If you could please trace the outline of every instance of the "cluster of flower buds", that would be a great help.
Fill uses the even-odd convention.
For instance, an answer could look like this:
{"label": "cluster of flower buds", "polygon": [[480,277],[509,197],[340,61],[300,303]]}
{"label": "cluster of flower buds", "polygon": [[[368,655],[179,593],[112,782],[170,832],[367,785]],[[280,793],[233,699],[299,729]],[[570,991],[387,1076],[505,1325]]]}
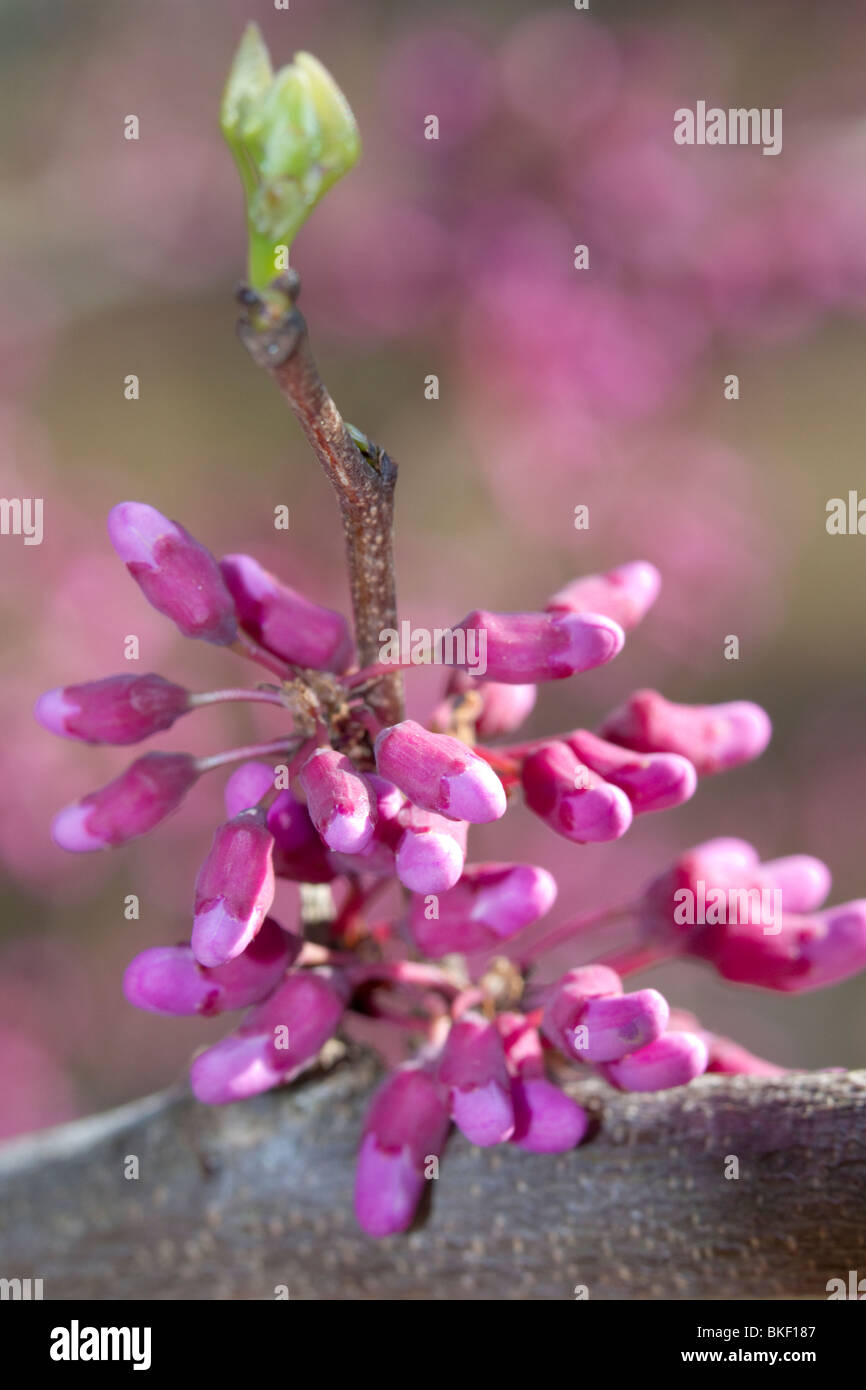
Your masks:
{"label": "cluster of flower buds", "polygon": [[681,953],[708,962],[727,980],[787,992],[803,992],[832,985],[866,968],[866,899],[822,908],[831,887],[830,871],[823,862],[807,855],[793,855],[762,863],[756,850],[748,842],[727,838],[708,841],[690,850],[648,886],[637,913],[647,938],[660,955]]}
{"label": "cluster of flower buds", "polygon": [[[521,790],[527,806],[557,833],[578,845],[617,839],[638,815],[678,806],[695,794],[698,778],[759,756],[770,734],[764,711],[745,702],[708,707],[679,706],[650,691],[636,693],[595,732],[580,728],[546,740],[492,747],[482,740],[512,736],[534,707],[537,683],[563,679],[611,661],[659,593],[659,574],[642,561],[570,583],[540,611],[514,614],[473,611],[459,627],[484,635],[488,665],[484,679],[454,665],[429,728],[405,718],[384,728],[369,697],[382,668],[356,669],[346,619],[281,583],[246,555],[216,558],[180,526],[145,504],[121,503],[108,519],[111,542],[148,600],[186,635],[220,645],[262,665],[269,679],[256,686],[195,694],[157,675],[113,677],[51,691],[36,702],[36,718],[53,733],[95,744],[131,745],[165,730],[196,709],[228,700],[266,704],[279,712],[276,738],[204,757],[182,752],[147,752],[107,785],[59,813],[52,828],[57,845],[80,853],[120,845],[161,825],[201,777],[226,766],[225,814],[196,878],[189,943],[143,950],[125,972],[128,1001],[156,1013],[209,1016],[247,1010],[230,1034],[194,1058],[190,1083],[200,1100],[218,1105],[260,1093],[297,1078],[341,1028],[372,1043],[391,1064],[414,1036],[418,1050],[392,1070],[373,1100],[362,1137],[356,1192],[357,1215],[366,1232],[382,1237],[408,1228],[453,1124],[475,1145],[510,1144],[537,1153],[560,1152],[582,1142],[588,1115],[562,1084],[567,1062],[593,1068],[615,1088],[640,1092],[687,1084],[706,1070],[773,1074],[775,1069],[671,1008],[656,989],[625,990],[623,976],[651,961],[679,953],[711,963],[725,978],[780,990],[808,990],[843,978],[866,965],[866,901],[823,909],[830,875],[822,863],[802,855],[766,863],[743,840],[715,840],[691,850],[652,883],[638,902],[607,914],[633,920],[634,945],[540,987],[530,976],[537,960],[579,933],[585,918],[522,938],[554,906],[557,883],[544,867],[518,863],[466,863],[468,828],[499,820]],[[303,924],[280,925],[271,914],[279,878],[331,887],[336,895],[326,941],[304,941]],[[384,920],[372,919],[368,906],[388,883],[401,887],[402,907]],[[733,901],[773,911],[731,912]]]}

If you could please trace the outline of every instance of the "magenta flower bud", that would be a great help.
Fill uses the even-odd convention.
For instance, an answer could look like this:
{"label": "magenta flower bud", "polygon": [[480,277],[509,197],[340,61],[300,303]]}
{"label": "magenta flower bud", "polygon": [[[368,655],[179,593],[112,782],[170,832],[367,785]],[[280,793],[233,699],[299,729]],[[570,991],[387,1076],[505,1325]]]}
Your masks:
{"label": "magenta flower bud", "polygon": [[615,998],[622,995],[622,983],[618,974],[607,966],[591,965],[569,970],[553,987],[544,1008],[541,1029],[547,1039],[567,1057],[580,1060],[583,1054],[575,1034],[587,1005],[591,1000]]}
{"label": "magenta flower bud", "polygon": [[52,823],[52,837],[59,847],[74,852],[86,852],[122,844],[152,830],[176,809],[199,775],[196,760],[185,753],[150,753],[139,758],[109,784],[59,812]]}
{"label": "magenta flower bud", "polygon": [[[473,692],[481,700],[481,708],[474,725],[479,738],[487,740],[507,735],[519,728],[533,710],[537,697],[537,687],[533,684],[506,684],[475,679],[463,671],[454,671],[448,685],[448,696],[453,696]],[[444,730],[451,715],[452,708],[450,698],[437,711],[432,722],[437,731]]]}
{"label": "magenta flower bud", "polygon": [[817,931],[804,941],[803,954],[808,968],[806,989],[819,988],[834,984],[850,977],[866,967],[866,899],[860,899],[826,909],[813,915],[811,920],[817,924]]}
{"label": "magenta flower bud", "polygon": [[[510,1141],[528,1152],[556,1153],[574,1148],[585,1135],[590,1118],[579,1105],[545,1077],[541,1036],[522,1014],[500,1013],[495,1021],[504,1043],[508,1073],[512,1076],[512,1101],[515,1115],[515,1130]],[[619,979],[604,967],[593,968],[606,973],[607,978]],[[599,976],[599,984],[605,984],[605,973]]]}
{"label": "magenta flower bud", "polygon": [[677,754],[639,754],[610,743],[585,730],[577,730],[564,740],[580,760],[593,771],[626,793],[636,814],[669,809],[690,799],[697,787],[697,774],[691,762]]}
{"label": "magenta flower bud", "polygon": [[357,1167],[355,1191],[355,1210],[359,1224],[369,1236],[380,1238],[406,1230],[410,1225],[424,1189],[425,1170],[430,1159],[440,1155],[449,1127],[449,1116],[443,1088],[429,1073],[409,1063],[391,1074],[376,1093],[367,1116]]}
{"label": "magenta flower bud", "polygon": [[115,506],[109,514],[108,531],[113,547],[153,607],[173,620],[185,636],[202,639],[221,645],[230,645],[238,638],[235,606],[213,555],[181,526],[169,520],[152,507],[142,503],[124,502]]}
{"label": "magenta flower bud", "polygon": [[197,1098],[206,1104],[224,1104],[264,1092],[292,1078],[312,1060],[336,1030],[344,1009],[345,991],[341,981],[327,971],[302,971],[288,977],[268,999],[251,1012],[236,1031],[195,1058],[190,1071],[191,1086]]}
{"label": "magenta flower bud", "polygon": [[757,869],[760,863],[758,852],[749,842],[733,837],[717,837],[700,844],[685,854],[693,861],[694,867],[704,872],[711,877],[714,871],[719,874],[733,873],[739,871],[745,872],[751,869]]}
{"label": "magenta flower bud", "polygon": [[375,799],[377,824],[383,822],[394,822],[399,815],[405,804],[405,798],[402,792],[393,783],[374,773],[365,773],[365,780]]}
{"label": "magenta flower bud", "polygon": [[506,684],[495,682],[480,682],[477,688],[482,700],[481,712],[476,723],[476,729],[480,738],[489,739],[503,736],[511,733],[522,725],[534,708],[537,697],[537,687],[533,684]]}
{"label": "magenta flower bud", "polygon": [[399,818],[406,803],[403,794],[391,783],[375,774],[365,773],[364,778],[373,797],[375,813],[375,828],[371,841],[359,852],[351,855],[330,853],[328,859],[334,871],[341,874],[352,873],[372,874],[378,876],[395,875],[395,852],[405,829]]}
{"label": "magenta flower bud", "polygon": [[301,667],[341,672],[350,664],[353,647],[348,624],[343,615],[317,604],[278,580],[248,555],[232,554],[221,559],[220,568],[226,584],[234,600],[241,625],[256,641],[287,662]]}
{"label": "magenta flower bud", "polygon": [[451,1118],[471,1143],[484,1147],[504,1142],[510,1138],[514,1128],[514,1113],[502,1039],[495,1025],[478,1014],[467,1013],[451,1027],[440,1059],[438,1073],[440,1082],[449,1089]]}
{"label": "magenta flower bud", "polygon": [[795,914],[812,912],[825,898],[830,886],[830,873],[822,862],[809,856],[791,856],[762,865],[753,847],[746,842],[720,838],[703,844],[682,855],[675,865],[652,882],[645,893],[639,915],[645,929],[668,946],[710,960],[725,977],[779,989],[811,988],[802,978],[806,968],[799,948],[802,935],[818,930],[814,913],[808,922]]}
{"label": "magenta flower bud", "polygon": [[686,1084],[706,1071],[709,1058],[708,1048],[704,1040],[696,1034],[683,1031],[671,1031],[617,1061],[600,1066],[601,1074],[617,1089],[635,1092],[663,1090]]}
{"label": "magenta flower bud", "polygon": [[643,753],[666,752],[679,754],[691,761],[699,774],[704,775],[725,770],[757,758],[765,749],[771,737],[772,727],[768,714],[757,705],[746,701],[704,706],[676,705],[652,690],[642,690],[635,693],[605,720],[600,731],[606,739]]}
{"label": "magenta flower bud", "polygon": [[499,819],[506,811],[506,796],[500,779],[486,762],[460,741],[447,735],[433,733],[412,720],[405,720],[381,731],[375,742],[376,763],[380,775],[394,784],[419,808],[460,821],[483,823]]}
{"label": "magenta flower bud", "polygon": [[191,944],[196,958],[203,966],[219,966],[239,955],[257,934],[273,901],[275,887],[272,857],[274,842],[261,812],[247,811],[222,825],[215,832],[211,849],[200,870],[195,884],[194,917]]}
{"label": "magenta flower bud", "polygon": [[604,573],[582,577],[563,587],[550,600],[546,606],[548,612],[598,613],[614,619],[626,632],[639,623],[656,600],[661,586],[661,577],[656,567],[647,562],[638,561],[625,564]]}
{"label": "magenta flower bud", "polygon": [[601,614],[551,613],[496,613],[474,610],[455,628],[478,633],[479,651],[482,640],[486,645],[486,679],[507,684],[525,684],[561,679],[598,667],[613,659],[621,650],[625,640],[622,628],[615,622]]}
{"label": "magenta flower bud", "polygon": [[350,759],[331,748],[318,748],[302,767],[299,780],[305,794],[310,818],[327,846],[333,851],[352,854],[363,850],[372,838],[375,824],[375,801],[366,782]]}
{"label": "magenta flower bud", "polygon": [[257,936],[242,953],[224,965],[213,968],[203,967],[196,959],[189,945],[149,948],[135,957],[125,971],[123,986],[126,999],[136,1007],[163,1014],[211,1016],[255,1005],[272,992],[301,950],[302,939],[281,929],[272,918],[266,918]]}
{"label": "magenta flower bud", "polygon": [[253,809],[266,794],[274,789],[275,779],[273,767],[260,762],[247,762],[238,766],[227,780],[224,790],[224,801],[227,817],[231,820],[245,810]]}
{"label": "magenta flower bud", "polygon": [[786,915],[768,931],[761,923],[731,923],[707,933],[696,945],[695,953],[710,961],[725,979],[785,992],[800,993],[835,984],[866,968],[866,900],[856,900],[808,916]]}
{"label": "magenta flower bud", "polygon": [[176,720],[190,708],[188,691],[154,674],[138,676],[118,676],[57,689],[44,693],[34,707],[35,718],[43,727],[56,734],[95,744],[127,745],[135,743],[171,727]]}
{"label": "magenta flower bud", "polygon": [[274,838],[274,869],[276,875],[296,882],[325,883],[332,881],[337,872],[331,861],[331,857],[310,818],[307,807],[287,788],[277,794],[267,813],[267,826]]}
{"label": "magenta flower bud", "polygon": [[527,1151],[537,1153],[557,1153],[570,1150],[580,1143],[587,1131],[589,1118],[585,1110],[549,1080],[540,1076],[517,1077],[512,1082],[512,1098],[516,1125],[510,1142]]}
{"label": "magenta flower bud", "polygon": [[808,855],[794,855],[763,863],[760,867],[760,882],[781,891],[784,911],[792,913],[808,913],[821,906],[829,893],[832,881],[830,870],[822,861]]}
{"label": "magenta flower bud", "polygon": [[525,1015],[512,1012],[497,1013],[494,1021],[503,1040],[507,1067],[511,1076],[524,1078],[545,1076],[544,1053],[540,1032],[528,1020]]}
{"label": "magenta flower bud", "polygon": [[426,898],[415,897],[410,905],[409,926],[415,943],[424,955],[434,959],[453,952],[464,953],[491,949],[545,915],[556,899],[556,884],[551,874],[543,868],[516,864],[479,864],[468,866],[454,888],[440,894],[435,904],[429,904]]}
{"label": "magenta flower bud", "polygon": [[[649,884],[643,896],[640,914],[641,923],[651,934],[664,940],[675,941],[681,946],[684,939],[694,936],[700,907],[712,892],[756,883],[760,870],[758,853],[748,842],[723,837],[702,843],[681,855],[670,869],[666,870]],[[694,904],[695,913],[687,912],[689,904]]]}
{"label": "magenta flower bud", "polygon": [[543,821],[559,834],[578,843],[604,842],[622,838],[634,818],[631,804],[625,792],[605,780],[581,762],[570,747],[562,742],[552,741],[530,752],[522,762],[521,777],[526,803]]}
{"label": "magenta flower bud", "polygon": [[577,1027],[585,1029],[585,1042],[582,1046],[579,1040],[584,1036],[575,1030],[578,1058],[593,1063],[602,1063],[615,1061],[659,1038],[668,1026],[670,1009],[664,997],[655,989],[644,989],[616,997],[591,1000],[586,1004]]}
{"label": "magenta flower bud", "polygon": [[273,1065],[281,1071],[295,1073],[314,1059],[324,1045],[336,1032],[344,1013],[349,991],[345,975],[331,969],[300,970],[289,975],[276,991],[245,1018],[240,1030],[243,1034],[264,1034],[268,1037]]}
{"label": "magenta flower bud", "polygon": [[673,1031],[684,1031],[698,1034],[707,1045],[709,1054],[707,1073],[726,1075],[750,1075],[768,1077],[782,1076],[788,1073],[786,1069],[757,1056],[726,1037],[714,1034],[703,1028],[696,1017],[684,1010],[671,1010],[669,1028]]}
{"label": "magenta flower bud", "polygon": [[399,881],[413,892],[427,894],[444,892],[456,884],[464,869],[466,849],[467,824],[463,821],[453,821],[413,806],[407,806],[399,813],[398,824],[404,828],[396,850],[395,869]]}
{"label": "magenta flower bud", "polygon": [[224,1104],[249,1098],[267,1091],[280,1084],[284,1079],[285,1073],[274,1065],[269,1036],[261,1034],[247,1036],[234,1032],[195,1057],[190,1069],[190,1082],[194,1096],[203,1104]]}

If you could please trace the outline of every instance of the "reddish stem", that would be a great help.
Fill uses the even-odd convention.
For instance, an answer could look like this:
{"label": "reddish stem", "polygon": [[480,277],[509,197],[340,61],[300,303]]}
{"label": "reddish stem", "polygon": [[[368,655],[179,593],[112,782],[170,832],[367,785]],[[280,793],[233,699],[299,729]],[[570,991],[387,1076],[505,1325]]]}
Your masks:
{"label": "reddish stem", "polygon": [[282,680],[291,679],[296,673],[292,667],[275,656],[246,634],[240,631],[238,637],[232,645],[232,650],[245,658],[253,661],[267,669]]}
{"label": "reddish stem", "polygon": [[635,904],[626,904],[616,907],[608,907],[584,914],[552,929],[530,945],[514,953],[524,968],[572,937],[601,924],[607,924],[634,914]]}
{"label": "reddish stem", "polygon": [[225,752],[196,760],[196,766],[199,773],[204,773],[229,764],[281,753],[288,754],[294,750],[297,740],[287,737],[266,743],[255,744],[229,750]]}

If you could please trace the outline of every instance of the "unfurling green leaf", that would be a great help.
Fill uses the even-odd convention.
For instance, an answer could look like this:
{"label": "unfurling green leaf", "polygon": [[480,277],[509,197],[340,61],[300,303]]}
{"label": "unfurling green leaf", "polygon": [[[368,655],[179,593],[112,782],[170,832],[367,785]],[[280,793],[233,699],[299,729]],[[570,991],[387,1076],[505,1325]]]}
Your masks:
{"label": "unfurling green leaf", "polygon": [[288,248],[309,214],[330,187],[355,164],[361,150],[357,125],[347,100],[327,70],[310,53],[296,53],[294,61],[274,74],[267,49],[257,26],[250,23],[242,39],[230,73],[221,108],[221,128],[238,165],[245,192],[250,243],[249,276],[253,288],[263,290],[278,271],[278,247]]}

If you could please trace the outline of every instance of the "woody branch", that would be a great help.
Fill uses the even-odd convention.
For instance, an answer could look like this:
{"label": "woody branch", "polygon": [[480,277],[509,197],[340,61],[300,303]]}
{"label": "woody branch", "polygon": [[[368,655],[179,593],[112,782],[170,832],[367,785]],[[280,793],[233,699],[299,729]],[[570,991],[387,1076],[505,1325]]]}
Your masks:
{"label": "woody branch", "polygon": [[[379,658],[382,630],[396,628],[397,618],[393,539],[396,466],[386,452],[350,431],[323,382],[311,350],[306,322],[297,307],[301,281],[293,269],[278,278],[264,296],[244,286],[238,294],[243,309],[237,331],[255,362],[266,369],[290,405],[312,449],[337,494],[345,537],[359,666],[373,666]],[[403,718],[403,676],[396,670],[378,678],[369,695],[369,702],[387,725]]]}

